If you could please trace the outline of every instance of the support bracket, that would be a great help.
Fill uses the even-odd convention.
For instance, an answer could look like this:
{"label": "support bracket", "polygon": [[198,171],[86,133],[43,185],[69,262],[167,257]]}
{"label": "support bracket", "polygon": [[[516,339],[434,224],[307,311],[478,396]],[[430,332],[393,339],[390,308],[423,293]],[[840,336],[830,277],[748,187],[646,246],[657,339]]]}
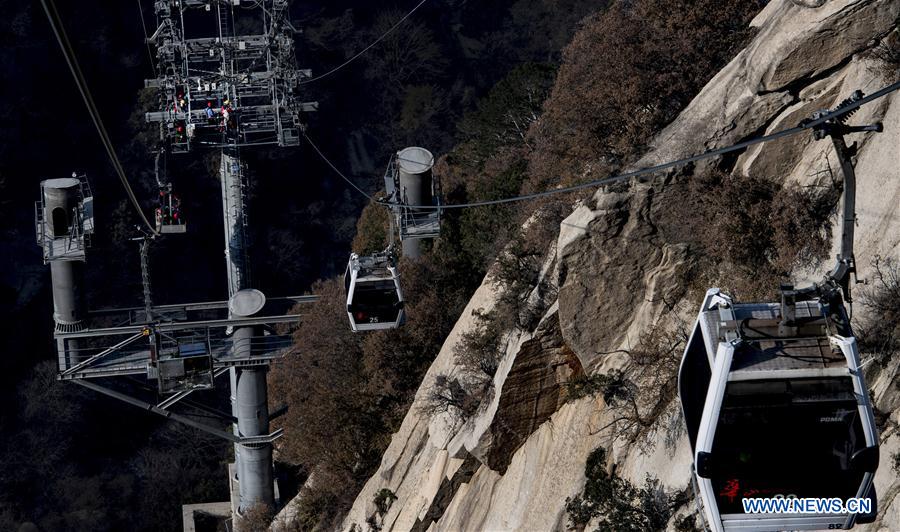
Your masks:
{"label": "support bracket", "polygon": [[[853,248],[856,217],[855,205],[856,199],[856,179],[852,157],[857,153],[856,143],[848,147],[843,135],[858,132],[883,132],[883,125],[879,122],[870,125],[850,126],[845,123],[856,110],[854,110],[813,127],[813,135],[816,141],[831,137],[843,176],[843,204],[841,250],[835,266],[826,276],[823,282],[816,286],[823,294],[839,288],[845,302],[852,302],[850,287],[850,275],[856,275],[855,257]],[[863,92],[858,90],[831,110],[819,111],[812,116],[813,121],[857,102],[863,98]]]}
{"label": "support bracket", "polygon": [[231,442],[248,447],[254,447],[272,443],[283,435],[284,429],[280,428],[267,435],[248,437],[237,436],[230,432],[197,421],[187,416],[179,414],[125,394],[87,380],[74,380],[77,384],[94,391],[125,402],[144,410],[198,429]]}

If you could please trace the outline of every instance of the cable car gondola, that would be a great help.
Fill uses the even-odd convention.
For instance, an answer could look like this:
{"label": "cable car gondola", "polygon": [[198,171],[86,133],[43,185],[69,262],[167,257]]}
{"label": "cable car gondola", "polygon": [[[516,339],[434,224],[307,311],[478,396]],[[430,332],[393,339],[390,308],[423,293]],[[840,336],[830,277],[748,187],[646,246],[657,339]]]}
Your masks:
{"label": "cable car gondola", "polygon": [[160,149],[156,154],[154,162],[154,167],[155,177],[158,189],[157,206],[155,210],[155,229],[158,234],[162,234],[185,233],[187,228],[181,213],[181,202],[177,195],[173,194],[173,187],[171,182],[163,182],[160,176],[165,174],[165,166],[161,172],[160,165],[160,158],[164,152]]}
{"label": "cable car gondola", "polygon": [[[679,373],[679,396],[694,460],[693,471],[707,524],[712,532],[832,529],[848,529],[857,523],[873,522],[878,511],[873,482],[879,459],[879,442],[873,412],[845,302],[850,302],[850,276],[856,272],[853,251],[855,180],[851,159],[855,148],[846,146],[842,134],[855,131],[880,131],[880,126],[851,127],[843,125],[843,118],[825,122],[814,131],[817,139],[831,136],[844,174],[844,205],[841,252],[836,266],[819,284],[796,290],[790,285],[781,286],[781,302],[740,303],[716,289],[708,290],[685,350]],[[830,499],[869,498],[872,504],[868,513],[744,513],[743,498],[823,498]],[[841,105],[863,97],[859,92]]]}
{"label": "cable car gondola", "polygon": [[[791,302],[796,292],[785,286],[783,303],[738,303],[715,288],[708,291],[683,358],[679,374],[679,392],[694,458],[695,474],[707,521],[712,531],[743,530],[796,530],[845,528],[874,518],[876,501],[872,482],[878,463],[878,436],[857,349],[842,306],[814,298]],[[873,507],[869,515],[845,514],[745,514],[742,503],[744,497],[836,498],[870,497]]]}
{"label": "cable car gondola", "polygon": [[155,211],[155,220],[157,233],[166,234],[185,233],[187,228],[181,213],[180,200],[172,191],[172,186],[170,182],[160,188],[159,195],[159,205]]}
{"label": "cable car gondola", "polygon": [[397,328],[405,322],[404,301],[400,287],[395,260],[393,253],[390,249],[384,252],[369,256],[362,256],[351,254],[345,274],[345,286],[347,301],[347,312],[353,332]]}

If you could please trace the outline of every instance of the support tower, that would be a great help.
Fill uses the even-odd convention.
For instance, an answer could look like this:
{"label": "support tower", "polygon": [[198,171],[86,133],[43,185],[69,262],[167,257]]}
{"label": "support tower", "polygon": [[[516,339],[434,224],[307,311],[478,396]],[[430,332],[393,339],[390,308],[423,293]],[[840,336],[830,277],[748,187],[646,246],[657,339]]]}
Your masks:
{"label": "support tower", "polygon": [[[316,110],[315,102],[302,102],[298,96],[298,82],[312,73],[297,67],[294,48],[295,29],[288,20],[288,0],[157,0],[155,5],[158,27],[148,41],[157,47],[157,78],[147,81],[146,86],[159,88],[159,109],[146,114],[147,121],[160,124],[160,140],[173,153],[183,153],[199,148],[221,149],[220,167],[230,319],[248,318],[266,302],[262,294],[251,289],[247,242],[247,221],[245,204],[246,172],[240,157],[241,148],[268,145],[287,147],[299,145],[302,112]],[[233,430],[236,437],[234,477],[239,489],[239,503],[233,510],[237,516],[257,503],[273,504],[274,498],[271,440],[256,438],[269,434],[266,365],[232,367],[230,372]],[[256,325],[231,329],[235,357],[251,356],[254,339],[261,334]],[[253,298],[263,298],[258,309]]]}

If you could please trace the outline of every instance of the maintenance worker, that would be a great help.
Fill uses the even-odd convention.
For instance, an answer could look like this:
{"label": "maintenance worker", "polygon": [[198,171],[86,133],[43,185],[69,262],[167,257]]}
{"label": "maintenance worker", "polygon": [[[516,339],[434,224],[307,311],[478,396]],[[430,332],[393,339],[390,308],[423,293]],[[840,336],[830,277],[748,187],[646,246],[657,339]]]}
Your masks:
{"label": "maintenance worker", "polygon": [[172,219],[175,224],[181,224],[180,213],[180,199],[176,194],[171,194],[171,198],[172,202],[171,211]]}

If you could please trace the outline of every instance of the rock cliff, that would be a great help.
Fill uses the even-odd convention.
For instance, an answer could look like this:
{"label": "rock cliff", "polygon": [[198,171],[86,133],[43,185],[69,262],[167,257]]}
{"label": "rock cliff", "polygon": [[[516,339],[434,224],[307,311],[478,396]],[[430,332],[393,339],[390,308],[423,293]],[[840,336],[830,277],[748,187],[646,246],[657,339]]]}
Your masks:
{"label": "rock cliff", "polygon": [[[566,384],[576,378],[633,365],[635,347],[664,314],[689,319],[699,302],[688,289],[694,258],[677,237],[680,221],[667,214],[667,205],[683,199],[661,179],[600,191],[579,206],[563,221],[540,275],[542,290],[556,295],[533,330],[515,330],[505,338],[505,350],[487,396],[468,419],[430,412],[424,405],[438,375],[458,375],[453,348],[476,326],[477,312],[488,312],[497,302],[497,285],[488,279],[476,292],[425,377],[413,405],[385,453],[378,472],[369,479],[343,523],[343,529],[367,529],[372,521],[385,530],[566,530],[566,501],[583,490],[587,456],[601,444],[606,447],[619,475],[639,485],[649,473],[666,489],[689,493],[690,453],[676,400],[670,395],[657,407],[651,424],[636,426],[638,438],[615,438],[607,430],[618,414],[602,394],[568,398]],[[859,88],[868,93],[887,83],[867,52],[896,26],[900,11],[898,0],[829,0],[822,2],[771,1],[752,22],[757,35],[653,141],[650,151],[634,166],[643,166],[730,144],[797,124],[817,110],[833,106]],[[856,252],[861,278],[867,277],[874,256],[900,258],[900,97],[896,93],[862,109],[853,121],[883,121],[885,133],[854,136],[859,145]],[[838,168],[830,144],[814,141],[811,134],[753,147],[717,166],[731,173],[776,175],[787,182],[814,183],[823,168]],[[870,377],[877,407],[893,420],[882,433],[882,465],[876,479],[881,512],[871,530],[900,530],[900,484],[890,466],[890,456],[900,448],[896,426],[900,397],[896,361]],[[377,509],[376,494],[386,488],[397,498]],[[805,271],[806,277],[820,277],[821,271]],[[680,513],[691,510],[689,499]]]}

